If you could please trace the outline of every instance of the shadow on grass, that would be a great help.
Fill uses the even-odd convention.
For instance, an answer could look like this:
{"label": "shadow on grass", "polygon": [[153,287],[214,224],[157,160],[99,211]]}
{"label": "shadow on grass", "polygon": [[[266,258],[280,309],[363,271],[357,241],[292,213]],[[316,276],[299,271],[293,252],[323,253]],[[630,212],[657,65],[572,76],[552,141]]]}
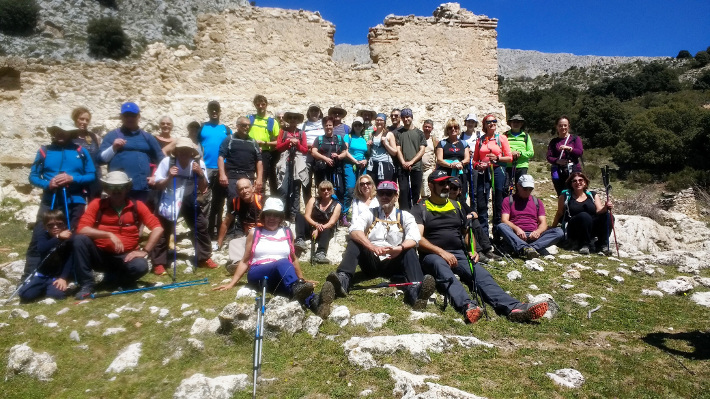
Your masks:
{"label": "shadow on grass", "polygon": [[[682,356],[688,359],[701,360],[705,360],[710,359],[710,332],[703,332],[697,331],[673,333],[665,333],[663,332],[651,333],[642,338],[644,342],[674,355]],[[693,349],[687,351],[675,349],[670,346],[682,346],[684,345]]]}

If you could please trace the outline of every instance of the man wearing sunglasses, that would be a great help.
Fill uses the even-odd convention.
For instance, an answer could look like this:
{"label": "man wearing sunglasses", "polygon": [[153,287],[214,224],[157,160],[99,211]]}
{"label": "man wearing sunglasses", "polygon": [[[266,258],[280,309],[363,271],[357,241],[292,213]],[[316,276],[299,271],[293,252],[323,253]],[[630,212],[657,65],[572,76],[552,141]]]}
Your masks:
{"label": "man wearing sunglasses", "polygon": [[414,207],[413,214],[422,237],[419,243],[420,259],[423,272],[433,275],[437,282],[437,289],[449,298],[455,310],[463,314],[464,322],[472,324],[479,320],[483,313],[478,302],[470,296],[462,284],[467,284],[471,291],[480,294],[481,298],[492,305],[497,313],[507,316],[511,321],[526,322],[542,317],[549,307],[546,302],[532,304],[522,303],[508,295],[495,281],[489,272],[478,263],[478,254],[465,254],[468,249],[464,248],[464,228],[466,218],[458,201],[449,199],[451,177],[444,170],[435,170],[428,178],[431,197]]}
{"label": "man wearing sunglasses", "polygon": [[426,306],[428,298],[435,292],[435,281],[431,275],[423,275],[415,249],[421,237],[413,216],[408,212],[395,209],[398,187],[396,183],[391,181],[382,181],[377,188],[377,198],[379,206],[363,213],[352,221],[350,229],[350,238],[341,262],[336,272],[331,272],[325,279],[334,285],[337,297],[346,297],[350,287],[350,282],[359,264],[362,271],[372,277],[379,276],[383,277],[404,276],[405,282],[417,282],[421,284],[404,286],[404,301],[417,309],[422,309]]}
{"label": "man wearing sunglasses", "polygon": [[539,257],[541,252],[546,252],[545,248],[557,243],[563,238],[564,234],[561,228],[556,227],[548,229],[546,219],[544,204],[532,195],[534,187],[534,181],[531,175],[525,174],[518,179],[515,194],[509,196],[503,200],[502,209],[502,222],[496,226],[498,232],[520,257],[530,259]]}

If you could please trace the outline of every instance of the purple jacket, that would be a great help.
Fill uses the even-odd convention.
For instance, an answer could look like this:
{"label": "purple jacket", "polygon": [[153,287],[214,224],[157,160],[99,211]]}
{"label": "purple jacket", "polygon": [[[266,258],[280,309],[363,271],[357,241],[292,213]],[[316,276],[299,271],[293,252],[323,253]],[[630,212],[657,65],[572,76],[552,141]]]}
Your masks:
{"label": "purple jacket", "polygon": [[565,145],[572,147],[572,151],[566,151],[561,155],[560,145],[561,146],[565,144],[565,139],[556,137],[551,140],[548,147],[547,156],[547,161],[554,165],[561,158],[570,160],[575,166],[575,170],[579,169],[578,165],[580,158],[583,154],[583,146],[582,141],[579,136],[570,134],[569,139]]}

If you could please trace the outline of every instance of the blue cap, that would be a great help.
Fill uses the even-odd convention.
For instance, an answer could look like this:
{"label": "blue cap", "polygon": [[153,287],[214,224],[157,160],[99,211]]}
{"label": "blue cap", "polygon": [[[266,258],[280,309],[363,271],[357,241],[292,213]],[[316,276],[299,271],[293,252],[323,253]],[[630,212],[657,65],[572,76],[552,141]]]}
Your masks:
{"label": "blue cap", "polygon": [[412,110],[409,108],[405,108],[400,111],[400,115],[401,117],[405,117],[409,116],[409,117],[413,116]]}
{"label": "blue cap", "polygon": [[132,102],[127,102],[121,105],[121,114],[128,113],[130,113],[139,114],[140,112],[138,105]]}

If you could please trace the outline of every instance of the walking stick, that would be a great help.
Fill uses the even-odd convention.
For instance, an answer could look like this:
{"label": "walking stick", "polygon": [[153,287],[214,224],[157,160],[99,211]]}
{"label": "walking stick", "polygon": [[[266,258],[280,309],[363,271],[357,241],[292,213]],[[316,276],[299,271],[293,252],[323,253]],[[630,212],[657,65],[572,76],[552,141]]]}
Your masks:
{"label": "walking stick", "polygon": [[126,290],[115,292],[110,292],[95,294],[91,294],[86,296],[86,298],[96,299],[97,298],[112,296],[152,290],[181,288],[186,287],[192,286],[203,285],[208,284],[208,279],[206,278],[196,280],[174,283],[165,285],[145,287],[141,288]]}
{"label": "walking stick", "polygon": [[67,229],[70,230],[71,230],[71,225],[69,212],[68,207],[66,191],[66,187],[63,187],[63,196],[65,208],[66,215],[67,221]]}
{"label": "walking stick", "polygon": [[461,244],[468,262],[472,277],[473,292],[474,298],[477,302],[481,304],[486,318],[488,321],[489,317],[487,311],[487,307],[485,303],[482,298],[478,285],[476,282],[476,276],[474,264],[472,257],[475,252],[475,239],[473,234],[473,230],[470,226],[468,230],[469,234],[470,246],[471,251],[470,253],[465,250],[466,246],[465,246],[463,241],[463,237],[461,237]]}
{"label": "walking stick", "polygon": [[364,286],[358,285],[354,286],[349,289],[352,291],[357,290],[372,289],[379,288],[394,287],[417,286],[421,284],[421,281],[412,282],[396,283],[392,283],[388,281],[377,284]]}
{"label": "walking stick", "polygon": [[413,200],[411,184],[411,170],[412,169],[408,170],[406,174],[407,178],[407,181],[409,196],[408,202],[410,210],[412,208],[413,204],[412,205]]}
{"label": "walking stick", "polygon": [[193,174],[194,180],[193,203],[194,222],[193,227],[193,246],[195,250],[193,273],[194,274],[198,265],[197,242],[197,231],[198,211],[202,210],[198,208],[197,197],[198,186],[197,177]]}
{"label": "walking stick", "polygon": [[176,281],[177,259],[177,215],[176,204],[177,206],[176,197],[176,177],[173,177],[173,207],[172,211],[174,240],[174,253],[173,274],[172,279],[173,285]]}
{"label": "walking stick", "polygon": [[53,210],[54,208],[54,206],[56,198],[56,190],[53,194],[51,204],[50,210]]}
{"label": "walking stick", "polygon": [[263,330],[265,310],[266,287],[267,285],[268,277],[264,275],[261,299],[256,297],[257,314],[257,318],[255,330],[254,352],[253,363],[253,398],[256,399],[257,378],[261,371],[263,342]]}
{"label": "walking stick", "polygon": [[311,238],[311,247],[310,262],[311,266],[313,266],[315,262],[315,251],[317,235],[318,231],[315,229],[312,233]]}
{"label": "walking stick", "polygon": [[[614,237],[617,254],[617,257],[620,257],[619,252],[619,248],[617,238],[616,239],[615,227],[613,223],[613,218],[611,209],[607,209],[609,217],[606,219],[607,227],[607,250],[610,251],[610,243],[608,239],[609,235],[609,228],[610,224]],[[610,180],[609,168],[607,164],[606,166],[602,168],[602,175],[603,183],[605,187],[606,195],[606,202],[610,201],[609,200],[609,194],[612,188]]]}
{"label": "walking stick", "polygon": [[475,204],[475,193],[476,187],[474,187],[473,180],[473,173],[477,173],[473,165],[473,158],[471,155],[469,163],[469,186],[470,206],[475,210],[477,210],[477,206],[473,204]]}

